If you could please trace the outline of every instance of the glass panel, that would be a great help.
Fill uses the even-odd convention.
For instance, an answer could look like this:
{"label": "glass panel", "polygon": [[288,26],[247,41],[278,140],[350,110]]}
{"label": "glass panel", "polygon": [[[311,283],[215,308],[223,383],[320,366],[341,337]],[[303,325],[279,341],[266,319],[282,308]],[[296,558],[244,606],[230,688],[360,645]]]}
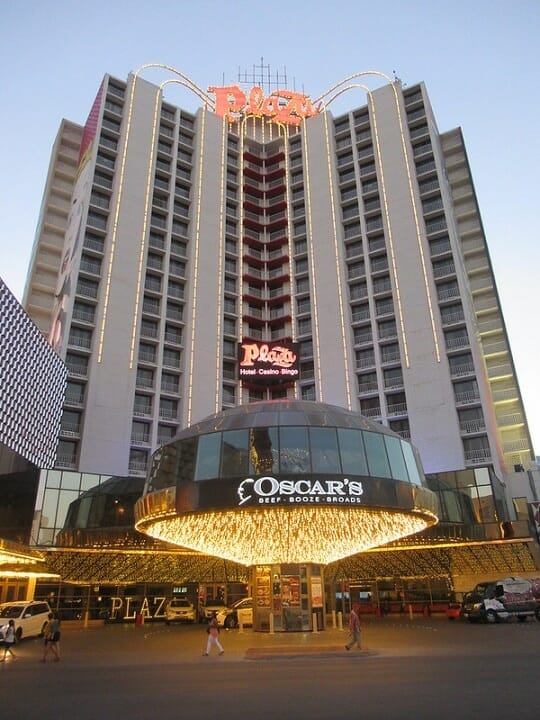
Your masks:
{"label": "glass panel", "polygon": [[203,435],[199,437],[195,476],[196,481],[219,477],[220,456],[221,442],[221,433],[212,433],[207,435]]}
{"label": "glass panel", "polygon": [[179,441],[177,445],[178,451],[178,478],[179,482],[193,481],[194,477],[195,463],[195,458],[197,450],[197,437]]}
{"label": "glass panel", "polygon": [[81,492],[88,490],[93,487],[98,486],[101,482],[102,476],[96,474],[83,473],[81,476],[81,483],[80,488]]}
{"label": "glass panel", "polygon": [[279,429],[280,443],[280,473],[303,473],[310,472],[310,465],[307,427],[283,427]]}
{"label": "glass panel", "polygon": [[249,454],[250,462],[250,472],[260,475],[278,472],[279,464],[279,452],[278,433],[277,428],[259,427],[255,427],[250,430],[250,450]]}
{"label": "glass panel", "polygon": [[61,471],[49,470],[47,473],[46,486],[49,488],[59,488],[61,485],[61,475],[62,475]]}
{"label": "glass panel", "polygon": [[485,486],[478,487],[478,509],[482,522],[495,522],[497,518],[493,496],[491,491],[491,487]]}
{"label": "glass panel", "polygon": [[341,474],[341,469],[337,441],[337,437],[335,429],[331,428],[318,428],[312,427],[309,431],[311,450],[312,471],[315,473],[322,473]]}
{"label": "glass panel", "polygon": [[80,473],[72,472],[63,472],[62,481],[62,490],[68,489],[73,490],[79,490],[81,477]]}
{"label": "glass panel", "polygon": [[462,522],[463,518],[460,505],[458,501],[456,493],[450,490],[445,490],[440,493],[440,497],[442,509],[442,515],[441,520],[452,522]]}
{"label": "glass panel", "polygon": [[369,475],[368,471],[363,442],[362,431],[351,429],[340,429],[338,431],[339,444],[342,468],[344,474],[359,475]]}
{"label": "glass panel", "polygon": [[474,473],[477,485],[491,485],[491,482],[488,468],[478,468],[474,470]]}
{"label": "glass panel", "polygon": [[408,482],[409,479],[406,465],[401,448],[402,444],[398,438],[384,435],[384,439],[390,463],[391,470],[391,474],[394,479]]}
{"label": "glass panel", "polygon": [[249,471],[248,430],[233,431],[223,432],[222,447],[222,457],[221,476],[224,477],[247,475]]}
{"label": "glass panel", "polygon": [[384,442],[384,438],[382,434],[371,432],[363,432],[365,446],[369,470],[369,474],[376,477],[391,477],[390,468]]}
{"label": "glass panel", "polygon": [[412,446],[406,442],[401,442],[403,452],[408,472],[410,483],[421,486],[422,485],[422,481]]}

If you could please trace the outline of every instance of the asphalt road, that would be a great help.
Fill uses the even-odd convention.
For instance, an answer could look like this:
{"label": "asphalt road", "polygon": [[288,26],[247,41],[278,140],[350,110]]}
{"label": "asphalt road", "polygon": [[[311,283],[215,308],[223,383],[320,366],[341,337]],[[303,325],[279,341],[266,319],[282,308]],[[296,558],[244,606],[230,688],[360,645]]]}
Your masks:
{"label": "asphalt road", "polygon": [[345,651],[346,631],[332,630],[319,633],[266,634],[223,630],[220,636],[226,654],[203,657],[206,640],[205,628],[146,624],[142,627],[113,625],[96,628],[63,625],[61,662],[41,663],[41,640],[24,640],[15,649],[17,659],[0,663],[0,717],[6,720],[110,720],[121,718],[132,720],[206,719],[229,720],[248,717],[263,720],[290,718],[297,720],[334,720],[338,718],[400,720],[471,720],[481,718],[504,720],[537,718],[540,713],[540,623],[532,621],[497,625],[474,625],[437,618],[387,618],[363,620],[362,651]]}

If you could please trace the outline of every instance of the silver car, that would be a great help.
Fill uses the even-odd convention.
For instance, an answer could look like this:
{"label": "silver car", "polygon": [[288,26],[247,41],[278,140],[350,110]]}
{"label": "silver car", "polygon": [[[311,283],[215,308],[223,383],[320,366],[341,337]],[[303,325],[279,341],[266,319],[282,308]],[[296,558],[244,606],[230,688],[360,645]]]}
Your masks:
{"label": "silver car", "polygon": [[196,610],[193,604],[185,598],[173,598],[168,604],[166,610],[166,623],[167,625],[173,622],[185,622],[194,623],[196,618]]}

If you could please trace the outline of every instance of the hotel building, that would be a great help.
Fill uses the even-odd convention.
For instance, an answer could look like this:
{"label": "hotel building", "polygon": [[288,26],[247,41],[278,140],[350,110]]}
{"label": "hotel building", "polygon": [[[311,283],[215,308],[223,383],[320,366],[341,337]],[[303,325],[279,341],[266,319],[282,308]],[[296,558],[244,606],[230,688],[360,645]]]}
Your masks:
{"label": "hotel building", "polygon": [[[440,506],[440,537],[470,539],[471,531],[454,533],[464,521],[460,497],[466,496],[479,541],[521,540],[515,575],[538,568],[536,537],[532,538],[530,507],[540,491],[533,450],[461,129],[439,132],[424,83],[407,86],[376,73],[358,73],[316,99],[256,82],[202,90],[182,73],[162,66],[149,66],[123,80],[105,75],[84,127],[64,120],[54,144],[23,306],[65,362],[69,373],[55,470],[43,471],[34,531],[39,546],[54,546],[65,522],[68,505],[84,491],[113,477],[130,478],[139,489],[151,465],[152,453],[183,430],[220,411],[258,401],[284,399],[330,403],[383,425],[414,444]],[[277,346],[297,352],[299,374],[271,383],[263,373],[240,374],[247,352],[260,356]],[[475,559],[447,572],[468,577],[497,570]],[[352,109],[332,115],[333,104],[347,97]],[[168,99],[173,92],[183,94],[188,111]],[[370,568],[369,573],[399,574],[395,567]],[[158,70],[164,73],[160,85],[144,78]]]}

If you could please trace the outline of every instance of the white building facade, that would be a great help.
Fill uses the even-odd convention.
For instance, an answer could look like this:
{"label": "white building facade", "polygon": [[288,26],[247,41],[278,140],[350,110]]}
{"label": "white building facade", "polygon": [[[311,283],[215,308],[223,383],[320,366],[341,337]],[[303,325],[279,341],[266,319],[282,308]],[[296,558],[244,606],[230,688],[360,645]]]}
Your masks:
{"label": "white building facade", "polygon": [[[258,104],[258,113],[240,106],[241,89],[203,93],[183,76],[180,83],[200,96],[199,108],[189,112],[167,101],[167,84],[153,85],[136,72],[125,81],[105,76],[85,127],[64,121],[54,147],[24,300],[25,309],[65,360],[69,373],[56,468],[42,476],[42,513],[37,515],[36,537],[48,545],[62,526],[68,503],[100,477],[146,475],[152,452],[180,430],[224,408],[257,400],[287,397],[329,403],[358,412],[393,429],[418,447],[426,475],[467,472],[477,513],[504,519],[495,501],[485,508],[482,487],[496,478],[505,486],[510,520],[523,519],[539,488],[532,445],[460,129],[439,133],[423,83],[405,88],[398,82],[378,79],[378,89],[355,89],[349,94],[355,109],[337,116],[304,98],[291,122],[272,122],[268,116],[286,100]],[[299,343],[300,380],[273,385],[239,380],[238,343]]]}

